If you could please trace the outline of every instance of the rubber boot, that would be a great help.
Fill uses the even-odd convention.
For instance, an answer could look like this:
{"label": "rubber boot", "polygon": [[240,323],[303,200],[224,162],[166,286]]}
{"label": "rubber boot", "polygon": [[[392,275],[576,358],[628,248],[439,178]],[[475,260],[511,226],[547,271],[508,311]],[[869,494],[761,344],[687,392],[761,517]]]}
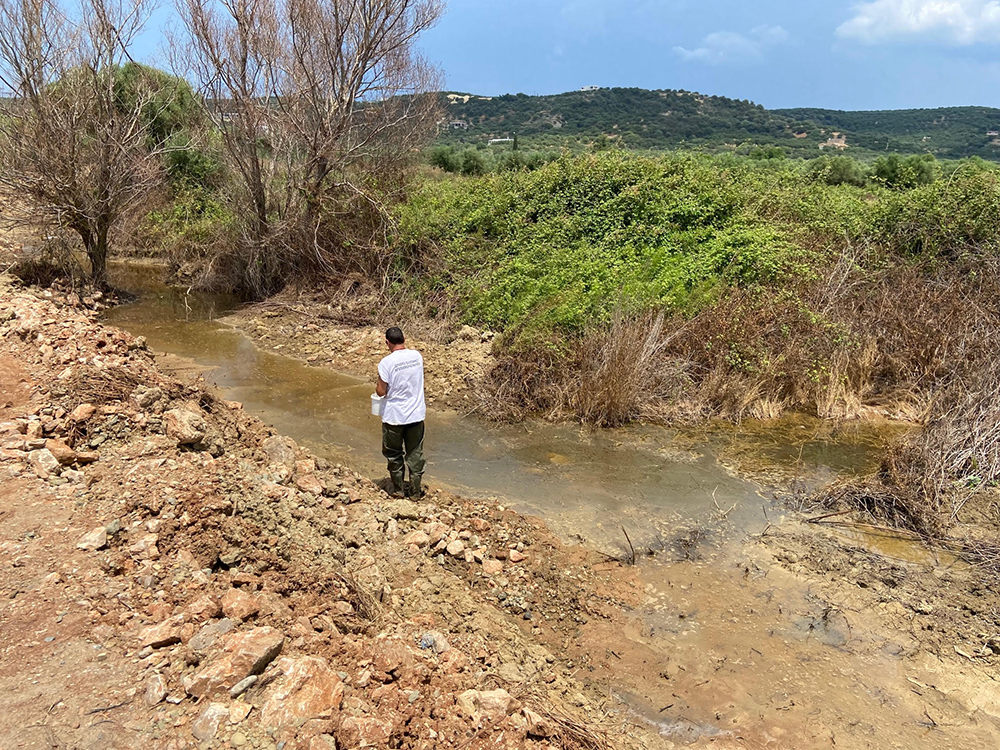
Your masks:
{"label": "rubber boot", "polygon": [[409,496],[419,499],[423,495],[422,482],[422,475],[418,474],[410,474]]}
{"label": "rubber boot", "polygon": [[404,492],[404,476],[401,472],[400,474],[390,474],[391,487],[389,493],[392,497],[402,497]]}

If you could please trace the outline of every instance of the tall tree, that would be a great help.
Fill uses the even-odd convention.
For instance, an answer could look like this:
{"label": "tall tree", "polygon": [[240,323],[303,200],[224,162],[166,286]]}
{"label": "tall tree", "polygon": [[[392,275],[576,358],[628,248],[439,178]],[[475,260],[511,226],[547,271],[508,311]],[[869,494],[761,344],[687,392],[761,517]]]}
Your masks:
{"label": "tall tree", "polygon": [[117,232],[126,218],[140,210],[144,201],[161,181],[161,145],[149,138],[148,126],[157,97],[156,87],[148,76],[131,76],[126,97],[121,84],[123,66],[131,62],[129,50],[148,17],[151,0],[86,0],[69,15],[53,0],[0,0],[0,82],[6,90],[0,114],[0,183],[15,193],[33,199],[31,209],[58,227],[76,232],[88,256],[92,283],[103,287],[107,281],[107,263]]}
{"label": "tall tree", "polygon": [[[384,195],[399,181],[402,166],[428,138],[437,119],[436,76],[414,50],[416,38],[435,23],[443,9],[439,0],[178,0],[190,41],[183,62],[213,112],[236,185],[230,196],[241,229],[239,266],[247,292],[261,295],[273,291],[291,276],[363,261],[344,248],[379,245],[389,221]],[[346,238],[342,229],[350,221],[356,235]]]}

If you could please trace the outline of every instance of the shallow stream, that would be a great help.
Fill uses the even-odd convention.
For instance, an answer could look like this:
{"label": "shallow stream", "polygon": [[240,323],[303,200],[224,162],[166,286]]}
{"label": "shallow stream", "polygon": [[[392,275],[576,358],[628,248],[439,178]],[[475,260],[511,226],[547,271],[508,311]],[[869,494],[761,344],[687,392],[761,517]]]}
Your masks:
{"label": "shallow stream", "polygon": [[[596,617],[577,657],[644,721],[673,742],[732,741],[743,747],[904,747],[943,750],[996,746],[996,725],[991,714],[982,721],[966,721],[971,705],[995,705],[992,693],[915,649],[905,633],[885,637],[881,622],[891,610],[872,609],[855,585],[835,591],[836,606],[812,589],[822,581],[803,579],[769,563],[760,546],[719,543],[762,530],[782,512],[771,491],[813,485],[837,476],[870,469],[876,447],[895,430],[870,426],[836,427],[803,417],[741,425],[715,424],[688,431],[645,426],[604,432],[540,422],[501,427],[452,412],[430,411],[428,419],[428,484],[447,486],[469,496],[493,496],[515,508],[539,514],[558,533],[615,554],[622,552],[624,526],[639,552],[661,540],[669,551],[639,568],[644,595],[622,631]],[[138,295],[137,301],[108,311],[106,321],[146,338],[164,369],[204,377],[230,399],[320,455],[380,478],[385,470],[380,453],[380,424],[369,412],[371,383],[261,350],[243,334],[219,320],[236,309],[236,302],[224,296],[191,293],[165,285],[158,266],[130,265],[114,268],[115,284]],[[918,563],[927,552],[916,544],[846,532],[849,541]],[[935,724],[955,728],[928,737]]]}
{"label": "shallow stream", "polygon": [[[873,449],[885,432],[869,427],[832,428],[812,419],[795,418],[744,426],[717,424],[689,432],[646,426],[600,432],[573,425],[536,422],[501,427],[453,412],[430,411],[427,431],[428,480],[474,496],[499,496],[516,508],[541,514],[558,532],[608,548],[621,544],[620,526],[629,527],[638,546],[673,526],[727,511],[726,521],[744,532],[765,525],[769,478],[785,481],[797,477],[811,483],[868,467]],[[380,424],[369,412],[372,384],[328,369],[310,366],[298,359],[262,351],[249,338],[218,320],[238,308],[236,300],[225,295],[198,293],[165,284],[160,266],[131,263],[112,268],[114,285],[138,296],[136,301],[107,311],[106,322],[145,337],[165,368],[203,376],[232,400],[243,402],[245,409],[322,456],[377,477],[385,470],[380,450]]]}

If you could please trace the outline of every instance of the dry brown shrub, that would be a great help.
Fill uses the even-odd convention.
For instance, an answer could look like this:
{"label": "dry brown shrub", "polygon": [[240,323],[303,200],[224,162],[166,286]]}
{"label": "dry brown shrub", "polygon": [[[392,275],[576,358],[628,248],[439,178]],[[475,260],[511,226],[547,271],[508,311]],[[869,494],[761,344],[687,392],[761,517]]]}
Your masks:
{"label": "dry brown shrub", "polygon": [[689,362],[665,354],[671,338],[664,333],[663,315],[628,315],[617,312],[608,328],[591,330],[572,346],[568,354],[562,354],[554,347],[536,347],[533,351],[501,356],[488,375],[480,394],[479,414],[500,421],[515,421],[536,413],[551,419],[570,417],[599,427],[615,427],[637,420],[656,422],[669,420],[677,411],[675,405],[690,384]]}
{"label": "dry brown shrub", "polygon": [[838,483],[821,494],[820,501],[826,507],[846,507],[866,512],[878,521],[934,538],[942,537],[959,519],[959,514],[972,496],[984,486],[1000,482],[1000,362],[994,359],[968,365],[966,372],[956,374],[935,400],[924,426],[890,446],[876,475],[862,480]]}
{"label": "dry brown shrub", "polygon": [[668,342],[663,337],[663,316],[631,317],[617,314],[609,328],[585,337],[577,359],[577,375],[566,406],[583,421],[601,427],[618,426],[642,417],[657,416],[654,404],[671,390],[675,382],[675,372],[665,364],[661,355]]}
{"label": "dry brown shrub", "polygon": [[545,418],[556,418],[561,412],[561,407],[565,404],[566,382],[569,376],[565,371],[568,366],[566,360],[553,350],[538,348],[526,353],[501,355],[487,374],[481,388],[476,391],[478,402],[475,410],[481,417],[500,422],[514,422],[521,421],[531,415],[539,415]]}

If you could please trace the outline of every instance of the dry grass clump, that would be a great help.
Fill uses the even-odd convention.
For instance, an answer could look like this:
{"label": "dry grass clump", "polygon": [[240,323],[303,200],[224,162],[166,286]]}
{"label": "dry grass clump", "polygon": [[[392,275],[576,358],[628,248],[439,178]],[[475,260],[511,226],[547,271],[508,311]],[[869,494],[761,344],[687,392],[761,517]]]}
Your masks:
{"label": "dry grass clump", "polygon": [[618,313],[608,329],[592,334],[584,339],[577,361],[577,380],[565,406],[584,421],[599,427],[617,426],[641,418],[659,417],[657,403],[676,389],[680,374],[675,366],[662,356],[669,342],[664,335],[663,315],[636,317],[628,317]]}
{"label": "dry grass clump", "polygon": [[662,314],[630,315],[618,313],[607,328],[590,330],[565,356],[553,348],[539,347],[530,352],[502,356],[489,374],[481,394],[480,414],[499,421],[515,421],[539,413],[550,419],[571,417],[599,427],[616,427],[636,420],[665,421],[673,413],[674,405],[689,384],[686,361],[665,354],[672,338],[666,332]]}
{"label": "dry grass clump", "polygon": [[876,475],[860,481],[840,483],[828,489],[819,499],[824,506],[853,508],[867,513],[877,520],[933,538],[941,538],[959,519],[959,515],[969,499],[984,487],[1000,482],[1000,361],[990,358],[956,375],[933,402],[929,416],[921,429],[890,446]]}
{"label": "dry grass clump", "polygon": [[121,367],[98,368],[94,367],[82,367],[74,370],[65,383],[65,388],[78,402],[98,405],[116,402],[126,401],[141,382],[138,376]]}

